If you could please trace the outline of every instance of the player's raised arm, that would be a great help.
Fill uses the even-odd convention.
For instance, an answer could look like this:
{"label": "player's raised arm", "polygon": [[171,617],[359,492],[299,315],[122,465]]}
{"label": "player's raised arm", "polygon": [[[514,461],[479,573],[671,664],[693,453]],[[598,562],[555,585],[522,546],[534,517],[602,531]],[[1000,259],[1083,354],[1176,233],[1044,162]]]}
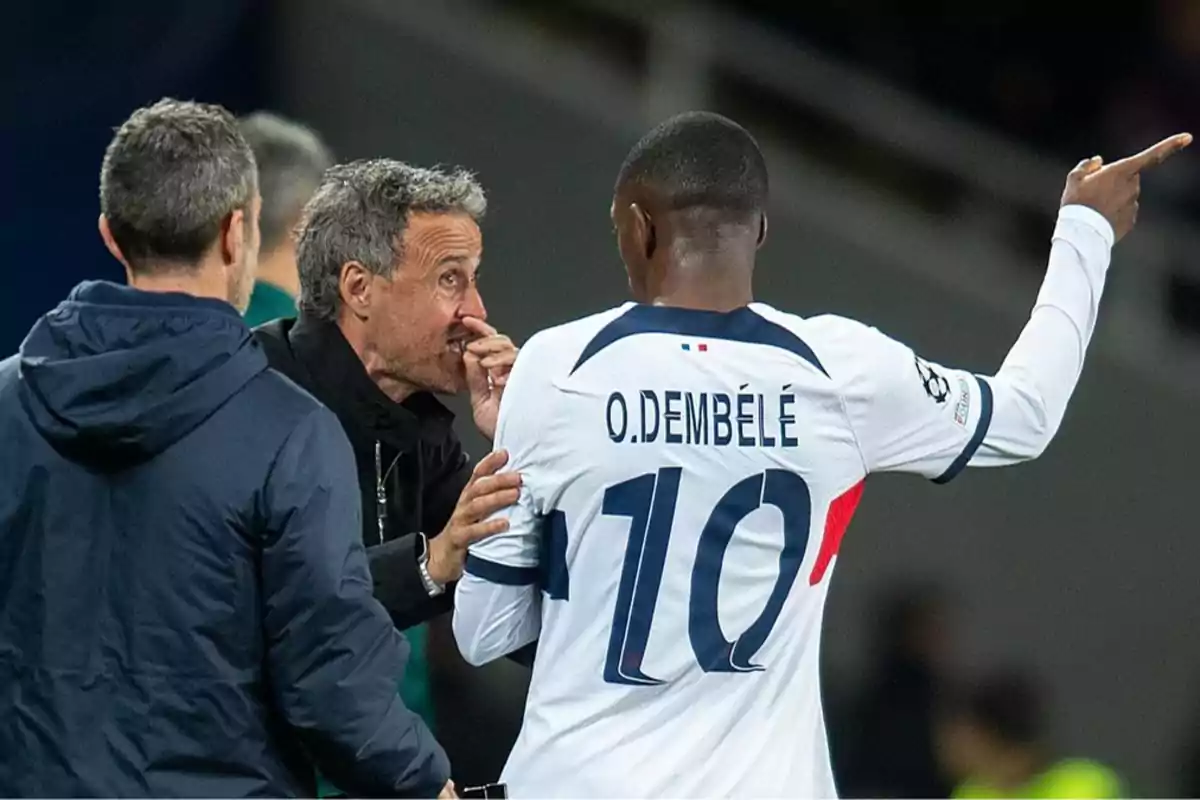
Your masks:
{"label": "player's raised arm", "polygon": [[840,360],[850,366],[835,374],[868,471],[912,471],[944,483],[967,466],[1002,466],[1038,457],[1056,434],[1081,373],[1085,355],[1094,327],[1113,245],[1133,228],[1137,215],[1141,172],[1191,144],[1192,135],[1179,133],[1132,157],[1106,165],[1097,157],[1083,161],[1068,175],[1044,280],[1030,318],[999,370],[992,376],[981,376],[923,361],[907,347],[873,329],[841,319],[823,320],[834,347],[854,355]]}

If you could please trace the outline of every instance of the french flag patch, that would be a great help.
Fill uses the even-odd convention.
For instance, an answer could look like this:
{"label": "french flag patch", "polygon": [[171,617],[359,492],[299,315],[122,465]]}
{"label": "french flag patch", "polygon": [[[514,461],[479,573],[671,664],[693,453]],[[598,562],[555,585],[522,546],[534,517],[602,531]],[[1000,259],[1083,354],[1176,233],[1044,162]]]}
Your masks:
{"label": "french flag patch", "polygon": [[[698,343],[694,348],[700,352],[707,352],[708,348],[707,343]],[[692,351],[692,345],[688,343],[683,343],[681,346],[684,351]]]}

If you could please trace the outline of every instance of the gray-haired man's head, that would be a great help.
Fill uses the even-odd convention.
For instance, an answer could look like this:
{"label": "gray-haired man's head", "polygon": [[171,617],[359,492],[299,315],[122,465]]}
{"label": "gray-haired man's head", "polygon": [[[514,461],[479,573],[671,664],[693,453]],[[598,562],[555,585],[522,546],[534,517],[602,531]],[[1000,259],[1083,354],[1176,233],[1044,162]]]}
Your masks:
{"label": "gray-haired man's head", "polygon": [[271,113],[259,111],[240,119],[240,130],[254,152],[258,170],[259,191],[262,197],[260,220],[263,254],[271,253],[289,240],[305,205],[320,184],[323,174],[334,162],[328,147],[314,131],[304,125]]}
{"label": "gray-haired man's head", "polygon": [[394,160],[375,159],[332,167],[305,209],[296,242],[301,284],[300,309],[307,316],[337,321],[374,376],[411,388],[441,392],[458,392],[464,387],[462,348],[470,333],[462,326],[462,317],[485,318],[486,314],[476,283],[482,254],[482,239],[478,223],[487,209],[484,190],[469,172],[414,167]]}
{"label": "gray-haired man's head", "polygon": [[101,232],[110,251],[125,264],[131,279],[173,272],[195,273],[206,265],[219,266],[229,283],[229,300],[242,308],[248,299],[259,249],[257,172],[252,150],[239,132],[235,118],[221,106],[166,99],[136,111],[118,128],[105,153],[100,178]]}

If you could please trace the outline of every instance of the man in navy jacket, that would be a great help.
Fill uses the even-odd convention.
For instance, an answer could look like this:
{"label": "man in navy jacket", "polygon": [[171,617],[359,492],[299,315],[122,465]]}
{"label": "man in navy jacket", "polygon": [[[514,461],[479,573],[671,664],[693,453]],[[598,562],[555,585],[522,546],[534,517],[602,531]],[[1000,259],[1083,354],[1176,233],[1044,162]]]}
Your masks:
{"label": "man in navy jacket", "polygon": [[395,693],[405,654],[403,641],[373,593],[361,539],[360,502],[352,450],[335,416],[306,393],[272,370],[239,315],[249,297],[258,247],[258,197],[253,156],[228,112],[218,107],[166,100],[135,113],[118,131],[105,156],[101,177],[101,234],[110,252],[125,266],[130,286],[86,282],[34,326],[17,355],[0,363],[0,783],[0,796],[314,796],[313,764],[354,796],[431,797],[449,790],[445,753]]}

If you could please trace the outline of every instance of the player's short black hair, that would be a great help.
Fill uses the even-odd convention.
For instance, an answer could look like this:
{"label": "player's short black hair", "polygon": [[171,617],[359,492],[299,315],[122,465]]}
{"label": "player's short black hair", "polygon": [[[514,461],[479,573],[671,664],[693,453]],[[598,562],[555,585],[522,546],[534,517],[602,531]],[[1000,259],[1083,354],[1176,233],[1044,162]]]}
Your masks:
{"label": "player's short black hair", "polygon": [[274,250],[290,236],[305,204],[320,184],[324,172],[333,165],[333,157],[329,148],[313,130],[299,123],[269,112],[259,111],[242,118],[239,122],[241,132],[253,150],[257,164],[262,205],[260,216],[261,247],[264,254]]}
{"label": "player's short black hair", "polygon": [[985,730],[1002,742],[1013,745],[1033,745],[1040,740],[1044,732],[1044,701],[1038,685],[1030,676],[1014,669],[994,673],[976,684],[960,692],[953,704],[959,715]]}
{"label": "player's short black hair", "polygon": [[112,235],[131,269],[137,272],[165,267],[173,269],[195,265],[216,240],[223,219],[235,209],[248,209],[257,190],[257,174],[254,156],[230,112],[220,106],[166,98],[134,112],[117,130],[105,153],[100,176],[100,204]]}
{"label": "player's short black hair", "polygon": [[760,148],[749,132],[733,121],[716,113],[695,111],[677,115],[661,123],[644,136],[631,150],[619,172],[615,187],[617,191],[630,184],[644,185],[662,194],[673,210],[699,207],[747,215],[765,210],[769,191],[767,167]]}

